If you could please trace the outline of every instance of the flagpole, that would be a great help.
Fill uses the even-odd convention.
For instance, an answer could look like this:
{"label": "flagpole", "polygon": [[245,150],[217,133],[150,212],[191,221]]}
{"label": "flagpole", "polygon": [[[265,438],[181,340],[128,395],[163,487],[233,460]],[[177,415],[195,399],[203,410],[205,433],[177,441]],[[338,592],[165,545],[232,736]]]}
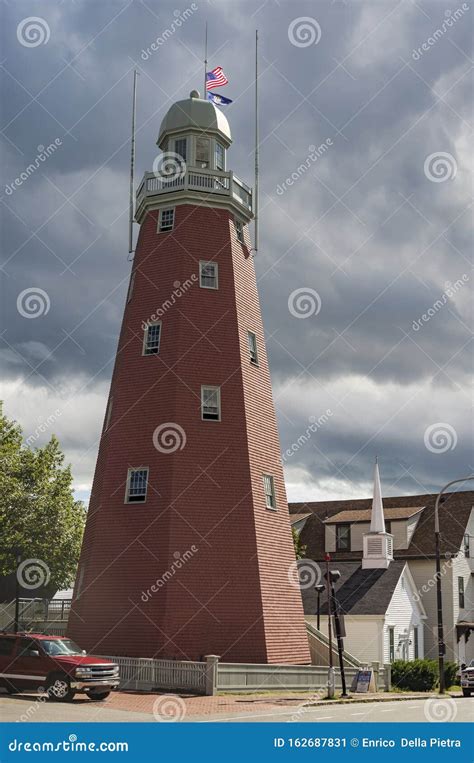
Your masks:
{"label": "flagpole", "polygon": [[132,110],[131,141],[130,168],[129,204],[129,254],[133,253],[133,231],[134,209],[134,177],[135,155],[135,132],[136,108],[137,70],[134,70],[133,83]]}
{"label": "flagpole", "polygon": [[208,25],[206,20],[205,29],[205,40],[204,63],[204,80],[203,99],[206,100],[206,94],[207,74],[207,66],[208,60],[207,62],[208,44]]}
{"label": "flagpole", "polygon": [[258,109],[258,30],[256,30],[255,35],[255,149],[254,153],[255,159],[255,169],[254,192],[253,208],[254,214],[254,251],[258,253],[259,241],[259,221],[258,217],[259,213],[259,132]]}

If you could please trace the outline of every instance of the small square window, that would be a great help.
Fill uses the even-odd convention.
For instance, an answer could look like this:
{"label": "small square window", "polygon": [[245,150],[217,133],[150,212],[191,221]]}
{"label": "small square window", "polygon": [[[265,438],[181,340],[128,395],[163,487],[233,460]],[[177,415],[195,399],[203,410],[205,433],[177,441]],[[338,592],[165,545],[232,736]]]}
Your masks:
{"label": "small square window", "polygon": [[129,469],[128,473],[126,495],[125,502],[128,503],[145,502],[147,493],[148,473],[148,467],[144,467],[139,469]]}
{"label": "small square window", "polygon": [[351,545],[350,532],[350,525],[341,524],[336,526],[336,551],[345,550],[350,550]]}
{"label": "small square window", "polygon": [[160,210],[159,217],[159,221],[158,232],[167,232],[172,230],[174,226],[174,218],[175,212],[174,208],[169,208]]}
{"label": "small square window", "polygon": [[213,420],[220,421],[221,415],[220,387],[210,386],[201,386],[201,414],[203,420]]}
{"label": "small square window", "polygon": [[152,355],[159,354],[161,334],[161,322],[148,324],[144,332],[143,355]]}
{"label": "small square window", "polygon": [[240,243],[244,244],[245,243],[244,236],[244,226],[243,222],[237,219],[235,221],[235,226],[237,239]]}
{"label": "small square window", "polygon": [[276,509],[276,499],[275,492],[274,479],[272,475],[263,474],[263,481],[266,507],[270,509]]}
{"label": "small square window", "polygon": [[248,341],[250,360],[252,364],[258,365],[258,360],[257,341],[255,333],[248,331]]}
{"label": "small square window", "polygon": [[214,289],[218,289],[218,264],[214,262],[208,262],[200,261],[200,287],[203,288]]}

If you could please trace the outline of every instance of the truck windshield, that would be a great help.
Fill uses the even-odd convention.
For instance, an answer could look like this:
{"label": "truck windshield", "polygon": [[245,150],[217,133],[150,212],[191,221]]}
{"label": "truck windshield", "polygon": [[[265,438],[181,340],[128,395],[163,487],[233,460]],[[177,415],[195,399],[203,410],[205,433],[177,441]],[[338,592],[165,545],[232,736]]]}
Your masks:
{"label": "truck windshield", "polygon": [[47,654],[54,656],[57,655],[79,655],[83,653],[76,643],[69,639],[57,640],[41,640],[41,645]]}

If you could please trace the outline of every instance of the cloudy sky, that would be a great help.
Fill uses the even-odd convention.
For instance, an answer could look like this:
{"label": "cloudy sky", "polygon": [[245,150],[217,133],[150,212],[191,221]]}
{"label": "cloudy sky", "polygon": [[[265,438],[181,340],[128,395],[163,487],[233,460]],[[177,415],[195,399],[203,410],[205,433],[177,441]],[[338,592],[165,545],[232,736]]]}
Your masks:
{"label": "cloudy sky", "polygon": [[[29,2],[2,2],[2,160],[5,171],[1,191],[3,280],[0,391],[7,414],[18,419],[31,443],[41,444],[55,431],[73,468],[78,495],[88,498],[130,269],[127,253],[129,130],[132,69],[139,69],[137,176],[152,167],[159,124],[171,103],[202,87],[204,24],[209,21],[209,64],[223,67],[231,82],[222,92],[235,100],[226,110],[235,137],[228,164],[249,184],[253,174],[253,35],[258,26],[261,45],[261,240],[256,265],[282,445],[290,500],[362,497],[370,494],[373,457],[378,453],[385,495],[428,492],[472,469],[472,430],[469,423],[472,309],[471,236],[472,10],[469,3],[383,1],[198,0],[194,3],[147,0],[82,0]],[[321,420],[316,432],[301,441],[314,419]],[[21,175],[34,162],[35,171]]]}

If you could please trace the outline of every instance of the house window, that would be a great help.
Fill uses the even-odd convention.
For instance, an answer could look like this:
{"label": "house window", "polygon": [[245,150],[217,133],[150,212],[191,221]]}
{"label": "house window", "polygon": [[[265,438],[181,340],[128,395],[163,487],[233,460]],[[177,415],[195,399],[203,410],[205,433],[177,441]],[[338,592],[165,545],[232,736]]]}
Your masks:
{"label": "house window", "polygon": [[465,607],[465,597],[464,582],[464,578],[462,577],[458,577],[458,597],[459,607],[462,609],[466,608]]}
{"label": "house window", "polygon": [[133,271],[130,278],[128,291],[127,296],[127,302],[128,304],[131,300],[134,286],[135,278],[135,271]]}
{"label": "house window", "polygon": [[419,630],[418,626],[415,626],[413,630],[414,652],[414,659],[418,659],[419,657]]}
{"label": "house window", "polygon": [[159,354],[161,333],[161,321],[156,323],[148,324],[144,332],[143,355],[152,355]]}
{"label": "house window", "polygon": [[212,386],[201,386],[201,404],[202,420],[213,420],[220,421],[221,415],[220,387]]}
{"label": "house window", "polygon": [[250,358],[251,363],[258,365],[258,360],[257,341],[255,333],[248,331],[248,342]]}
{"label": "house window", "polygon": [[200,261],[200,287],[203,288],[214,289],[218,289],[218,264],[214,262],[210,262]]}
{"label": "house window", "polygon": [[243,222],[241,220],[235,219],[235,226],[237,239],[240,243],[244,244],[245,243],[244,238],[244,229],[243,231],[244,226]]}
{"label": "house window", "polygon": [[210,160],[210,142],[208,138],[198,137],[196,140],[196,166],[203,168],[208,168]]}
{"label": "house window", "polygon": [[216,170],[225,171],[225,151],[224,146],[220,143],[216,141],[215,146],[215,166]]}
{"label": "house window", "polygon": [[272,475],[263,474],[263,480],[265,499],[266,507],[270,509],[276,509],[276,499],[275,492],[274,479]]}
{"label": "house window", "polygon": [[104,429],[107,430],[109,426],[111,417],[113,401],[113,397],[110,397],[108,403],[105,421],[105,425]]}
{"label": "house window", "polygon": [[469,534],[466,533],[464,536],[464,550],[465,558],[469,558],[470,556],[470,538]]}
{"label": "house window", "polygon": [[351,545],[350,542],[350,525],[340,524],[336,526],[336,550],[339,551],[346,550],[350,550]]}
{"label": "house window", "polygon": [[174,150],[175,154],[185,162],[187,161],[187,142],[186,138],[181,138],[174,141]]}
{"label": "house window", "polygon": [[174,218],[175,212],[174,208],[168,208],[160,210],[159,217],[159,226],[158,228],[159,232],[168,232],[172,230],[174,226]]}
{"label": "house window", "polygon": [[125,503],[145,502],[147,493],[148,473],[148,467],[137,469],[129,469],[128,473],[126,494]]}
{"label": "house window", "polygon": [[389,645],[389,662],[392,663],[395,659],[395,644],[394,646],[395,638],[395,628],[393,627],[389,627],[388,629]]}

